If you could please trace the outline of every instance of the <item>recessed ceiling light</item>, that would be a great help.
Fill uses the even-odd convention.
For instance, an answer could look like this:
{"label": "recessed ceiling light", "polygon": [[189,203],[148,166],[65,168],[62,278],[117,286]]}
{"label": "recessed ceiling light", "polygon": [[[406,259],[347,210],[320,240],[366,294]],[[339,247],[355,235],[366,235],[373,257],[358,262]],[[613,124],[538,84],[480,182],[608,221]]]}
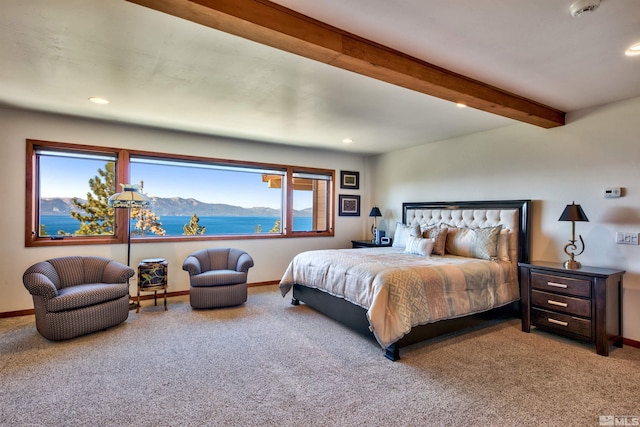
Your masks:
{"label": "recessed ceiling light", "polygon": [[107,99],[99,97],[90,97],[89,100],[94,103],[104,105],[109,103],[109,101]]}
{"label": "recessed ceiling light", "polygon": [[342,141],[342,143],[346,144],[350,144],[354,142],[353,141],[351,138],[344,138]]}
{"label": "recessed ceiling light", "polygon": [[456,103],[456,106],[459,108],[466,108],[467,106],[466,104],[462,103]]}
{"label": "recessed ceiling light", "polygon": [[640,55],[640,42],[638,42],[629,47],[625,52],[625,55],[628,56],[636,56]]}

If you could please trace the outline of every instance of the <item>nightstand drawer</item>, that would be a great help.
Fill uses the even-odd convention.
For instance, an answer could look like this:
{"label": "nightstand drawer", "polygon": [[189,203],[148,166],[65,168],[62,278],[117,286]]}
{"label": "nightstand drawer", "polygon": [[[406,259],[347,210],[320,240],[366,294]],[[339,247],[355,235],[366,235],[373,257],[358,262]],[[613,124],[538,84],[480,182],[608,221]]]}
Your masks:
{"label": "nightstand drawer", "polygon": [[587,299],[583,299],[545,292],[536,290],[532,290],[532,305],[545,309],[590,318],[591,316],[591,301]]}
{"label": "nightstand drawer", "polygon": [[532,307],[531,314],[531,321],[534,325],[582,336],[587,339],[591,339],[591,321],[586,319],[579,318],[564,314],[557,313]]}
{"label": "nightstand drawer", "polygon": [[561,276],[551,275],[534,272],[532,270],[531,275],[531,286],[533,289],[537,289],[549,292],[560,293],[568,295],[580,296],[589,298],[591,295],[591,281],[587,280],[570,278]]}

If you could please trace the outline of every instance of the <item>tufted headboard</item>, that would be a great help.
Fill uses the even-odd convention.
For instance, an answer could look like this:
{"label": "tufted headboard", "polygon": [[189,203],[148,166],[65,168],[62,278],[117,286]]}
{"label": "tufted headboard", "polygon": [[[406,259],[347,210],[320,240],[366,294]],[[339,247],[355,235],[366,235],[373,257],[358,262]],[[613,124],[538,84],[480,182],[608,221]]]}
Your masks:
{"label": "tufted headboard", "polygon": [[530,244],[530,200],[501,200],[496,201],[439,202],[403,203],[403,223],[409,225],[417,224],[426,225],[434,225],[445,224],[458,227],[477,228],[490,227],[500,225],[510,230],[510,259],[515,259],[519,262],[529,262]]}

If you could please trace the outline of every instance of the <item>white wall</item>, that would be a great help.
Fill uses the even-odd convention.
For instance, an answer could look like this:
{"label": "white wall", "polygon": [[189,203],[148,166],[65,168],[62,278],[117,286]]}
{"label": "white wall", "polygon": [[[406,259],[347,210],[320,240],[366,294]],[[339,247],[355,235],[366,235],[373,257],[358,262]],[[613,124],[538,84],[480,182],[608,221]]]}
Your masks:
{"label": "white wall", "polygon": [[[30,138],[84,144],[134,148],[144,150],[336,169],[337,178],[340,170],[361,171],[360,191],[345,191],[336,186],[336,193],[362,194],[361,217],[336,217],[336,237],[316,238],[137,244],[132,245],[132,266],[145,257],[163,257],[169,261],[169,291],[188,289],[188,278],[180,267],[186,254],[201,247],[231,245],[247,249],[257,261],[249,276],[249,282],[278,281],[293,255],[304,250],[350,246],[349,240],[367,237],[371,221],[366,215],[373,204],[379,205],[384,215],[379,227],[389,229],[401,216],[402,202],[503,199],[533,199],[533,229],[532,260],[564,261],[563,248],[570,236],[570,224],[557,221],[565,205],[574,201],[582,206],[591,222],[576,224],[576,232],[584,237],[587,249],[579,258],[582,264],[625,269],[623,301],[625,337],[640,342],[640,246],[623,246],[614,244],[615,231],[640,232],[640,97],[570,115],[565,126],[549,130],[521,124],[364,159],[360,156],[215,138],[0,108],[0,168],[1,190],[0,219],[3,235],[0,245],[0,313],[32,308],[31,298],[22,285],[21,274],[32,263],[51,257],[84,253],[126,260],[126,245],[110,245],[24,248],[24,213],[25,139]],[[624,187],[624,198],[604,199],[601,192],[607,185]]]}
{"label": "white wall", "polygon": [[[360,171],[363,177],[365,161],[362,156],[217,138],[88,120],[10,109],[0,109],[0,221],[3,234],[0,244],[0,313],[33,308],[31,297],[22,284],[22,274],[27,267],[38,261],[59,256],[83,254],[103,256],[126,262],[126,244],[53,247],[24,247],[24,237],[26,138],[101,146],[122,147],[151,151],[332,169],[336,169],[336,180],[339,181],[340,170]],[[273,281],[279,280],[292,257],[301,251],[314,249],[350,247],[350,240],[364,238],[368,211],[363,182],[359,190],[343,191],[336,183],[336,201],[338,193],[362,194],[362,217],[335,217],[335,237],[327,237],[284,239],[164,243],[132,243],[131,265],[135,267],[141,259],[152,257],[166,258],[169,264],[169,291],[188,290],[188,274],[180,269],[184,258],[192,251],[206,247],[234,246],[247,250],[254,257],[255,265],[249,272],[249,283]],[[135,296],[135,280],[132,280],[131,293]]]}
{"label": "white wall", "polygon": [[[567,257],[562,250],[570,238],[571,224],[557,221],[565,206],[573,201],[582,206],[590,222],[576,224],[576,233],[583,236],[587,249],[577,259],[586,265],[624,269],[623,313],[623,336],[640,342],[640,246],[615,245],[615,231],[640,232],[640,97],[625,101],[569,115],[565,126],[548,130],[522,124],[389,153],[368,159],[368,173],[372,178],[372,202],[380,206],[384,214],[383,226],[390,230],[402,217],[401,206],[403,202],[482,200],[499,199],[533,199],[532,260],[564,261]],[[617,199],[603,199],[603,189],[609,186],[624,187],[624,197]]]}

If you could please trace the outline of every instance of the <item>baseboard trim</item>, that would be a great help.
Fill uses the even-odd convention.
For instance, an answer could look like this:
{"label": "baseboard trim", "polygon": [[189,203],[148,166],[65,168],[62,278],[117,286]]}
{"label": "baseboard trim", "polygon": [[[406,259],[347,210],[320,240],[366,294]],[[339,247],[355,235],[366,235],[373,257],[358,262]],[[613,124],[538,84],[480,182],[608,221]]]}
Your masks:
{"label": "baseboard trim", "polygon": [[623,337],[623,345],[627,345],[631,347],[640,348],[640,341],[638,341],[626,338]]}
{"label": "baseboard trim", "polygon": [[[7,318],[23,316],[30,315],[34,315],[34,309],[26,309],[28,310],[23,310],[4,312],[0,312],[0,318]],[[272,285],[280,283],[278,281],[268,281],[264,282],[260,282],[248,283],[246,287],[254,287]],[[185,290],[181,291],[167,292],[167,298],[189,295],[189,290]],[[140,296],[140,300],[148,300],[154,298],[154,294],[145,294]],[[137,296],[131,295],[132,299],[137,299]],[[158,296],[163,296],[159,291]]]}
{"label": "baseboard trim", "polygon": [[280,281],[268,281],[264,282],[260,282],[248,283],[247,286],[250,287],[266,286],[270,285],[274,285],[279,284]]}
{"label": "baseboard trim", "polygon": [[24,310],[5,312],[0,312],[0,318],[6,318],[23,316],[28,315],[33,315],[34,313],[34,309],[27,309],[29,310]]}

